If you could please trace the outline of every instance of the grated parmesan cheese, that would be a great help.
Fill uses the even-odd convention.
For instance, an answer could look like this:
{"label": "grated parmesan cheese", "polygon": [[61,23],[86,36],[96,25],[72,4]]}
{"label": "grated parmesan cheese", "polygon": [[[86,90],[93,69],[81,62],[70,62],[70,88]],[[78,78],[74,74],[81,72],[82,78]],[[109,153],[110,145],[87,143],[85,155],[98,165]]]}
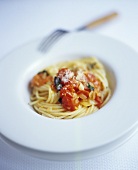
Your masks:
{"label": "grated parmesan cheese", "polygon": [[[62,82],[66,83],[70,80],[69,79],[73,78],[74,74],[74,73],[69,70],[67,70],[64,75],[61,79]],[[60,76],[60,75],[59,74],[59,76]]]}
{"label": "grated parmesan cheese", "polygon": [[82,70],[78,70],[77,73],[76,80],[83,82],[85,82],[86,78]]}

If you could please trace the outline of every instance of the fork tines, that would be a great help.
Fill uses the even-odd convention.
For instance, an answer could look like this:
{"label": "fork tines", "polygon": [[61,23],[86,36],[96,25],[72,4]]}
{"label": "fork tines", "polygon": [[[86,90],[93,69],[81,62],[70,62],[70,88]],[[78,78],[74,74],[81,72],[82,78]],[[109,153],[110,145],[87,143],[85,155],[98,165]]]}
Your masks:
{"label": "fork tines", "polygon": [[67,33],[68,33],[68,31],[59,29],[55,31],[47,37],[44,38],[40,44],[38,48],[39,51],[44,53],[45,52],[49,49],[50,49],[51,46],[54,45],[55,41],[56,43],[57,41],[58,40],[64,35]]}

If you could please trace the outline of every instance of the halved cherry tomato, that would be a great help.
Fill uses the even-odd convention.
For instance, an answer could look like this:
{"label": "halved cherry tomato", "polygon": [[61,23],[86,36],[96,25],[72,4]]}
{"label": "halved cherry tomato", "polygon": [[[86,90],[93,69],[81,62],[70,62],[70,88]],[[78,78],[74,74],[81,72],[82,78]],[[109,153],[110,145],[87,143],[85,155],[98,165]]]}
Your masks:
{"label": "halved cherry tomato", "polygon": [[70,69],[66,68],[61,68],[63,69],[60,69],[57,75],[61,80],[61,82],[63,85],[67,84],[70,80],[71,79],[73,78],[74,74]]}
{"label": "halved cherry tomato", "polygon": [[99,108],[100,108],[103,101],[102,101],[101,97],[97,96],[95,98],[96,103],[97,102],[96,106]]}
{"label": "halved cherry tomato", "polygon": [[76,110],[79,104],[79,102],[78,98],[72,98],[65,96],[62,98],[62,105],[65,109],[69,111],[73,111]]}
{"label": "halved cherry tomato", "polygon": [[73,86],[74,90],[77,92],[79,89],[79,83],[76,79],[72,79],[66,84]]}
{"label": "halved cherry tomato", "polygon": [[35,75],[32,80],[30,84],[31,88],[32,87],[36,86],[39,87],[47,83],[48,82],[52,82],[52,78],[53,80],[52,76],[44,76],[44,74],[42,73]]}
{"label": "halved cherry tomato", "polygon": [[72,85],[68,84],[63,87],[62,88],[60,91],[60,97],[66,96],[71,98],[72,96],[73,98],[73,93],[75,93],[75,91]]}

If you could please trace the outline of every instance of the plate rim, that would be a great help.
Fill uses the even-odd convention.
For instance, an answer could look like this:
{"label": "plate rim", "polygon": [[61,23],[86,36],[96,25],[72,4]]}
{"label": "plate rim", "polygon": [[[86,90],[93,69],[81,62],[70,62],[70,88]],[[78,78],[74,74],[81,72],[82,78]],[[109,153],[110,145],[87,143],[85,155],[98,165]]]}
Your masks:
{"label": "plate rim", "polygon": [[[132,48],[123,43],[119,41],[115,40],[112,38],[100,35],[89,33],[83,32],[81,33],[72,33],[76,35],[76,34],[79,35],[84,34],[91,35],[93,37],[94,36],[103,37],[108,39],[112,39],[113,41],[117,41],[117,42],[121,43],[126,46],[130,49],[132,49],[133,52],[135,52]],[[28,44],[23,46],[22,47],[21,49],[24,49],[25,46],[26,48],[26,46],[31,44],[32,43],[36,43],[35,44],[35,46],[41,41],[39,40],[34,41],[36,42],[32,41],[31,42],[31,43],[26,43]],[[124,134],[126,134],[134,127],[132,126],[137,126],[137,121],[136,124],[131,126],[132,127],[130,127],[125,131],[124,132]],[[113,141],[112,140],[114,141],[117,140],[117,139],[119,136],[117,138],[113,139],[110,141],[108,141],[109,143]],[[1,65],[1,62],[5,61],[5,58],[3,58],[0,63]],[[13,136],[9,135],[9,139],[13,138],[11,137]],[[35,115],[35,119],[37,119],[38,118],[38,114],[36,117]],[[11,54],[14,54],[15,51],[16,54],[16,50]],[[7,137],[8,134],[5,134],[6,137]],[[100,145],[98,146],[97,144],[97,147],[102,146]],[[43,118],[41,118],[39,117],[39,120]],[[123,133],[119,135],[123,136],[121,135],[123,135]],[[9,55],[6,57],[10,56],[10,52]],[[58,45],[57,43],[57,47],[58,49]],[[19,49],[16,49],[19,50],[20,50],[20,47]],[[28,146],[26,145],[24,145],[24,146]],[[48,153],[50,150],[48,151],[47,149]],[[2,133],[3,134],[4,136],[4,133]],[[66,150],[62,151],[63,152]],[[23,146],[23,142],[22,144]],[[103,145],[105,145],[104,143]],[[58,152],[60,152],[59,150]],[[31,146],[30,147],[31,149]],[[33,147],[32,148],[33,150]],[[52,153],[52,150],[51,151]],[[68,151],[69,153],[69,150]]]}

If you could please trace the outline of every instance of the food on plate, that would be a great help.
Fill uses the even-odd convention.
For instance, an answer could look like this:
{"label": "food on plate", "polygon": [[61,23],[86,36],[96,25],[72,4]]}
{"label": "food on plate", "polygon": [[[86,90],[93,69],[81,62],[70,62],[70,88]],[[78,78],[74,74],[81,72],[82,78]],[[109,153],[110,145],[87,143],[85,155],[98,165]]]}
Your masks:
{"label": "food on plate", "polygon": [[97,58],[93,57],[85,57],[69,61],[61,62],[51,66],[49,66],[36,74],[30,82],[29,86],[31,90],[30,104],[38,114],[51,118],[62,119],[68,119],[79,118],[91,114],[99,109],[106,104],[109,99],[111,95],[111,92],[107,78],[105,69],[103,65]]}

